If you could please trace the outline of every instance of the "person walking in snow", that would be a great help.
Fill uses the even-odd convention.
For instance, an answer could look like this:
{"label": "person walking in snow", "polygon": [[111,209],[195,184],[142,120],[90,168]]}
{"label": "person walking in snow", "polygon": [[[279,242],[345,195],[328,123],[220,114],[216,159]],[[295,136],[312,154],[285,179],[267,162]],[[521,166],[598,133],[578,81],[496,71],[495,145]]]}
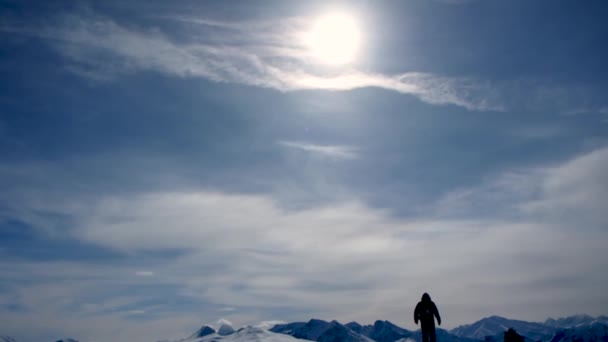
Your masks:
{"label": "person walking in snow", "polygon": [[416,306],[414,313],[414,320],[417,325],[419,320],[421,323],[422,338],[422,342],[436,342],[436,337],[434,319],[436,317],[438,325],[441,325],[441,319],[437,308],[435,304],[431,299],[428,293],[424,293],[420,302]]}

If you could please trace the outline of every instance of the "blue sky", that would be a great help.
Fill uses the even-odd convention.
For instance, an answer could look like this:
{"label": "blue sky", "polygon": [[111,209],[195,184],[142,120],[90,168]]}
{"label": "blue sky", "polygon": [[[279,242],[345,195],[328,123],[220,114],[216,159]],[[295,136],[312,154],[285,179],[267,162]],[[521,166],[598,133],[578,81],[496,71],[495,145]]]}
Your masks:
{"label": "blue sky", "polygon": [[[579,313],[605,314],[608,223],[608,99],[608,26],[606,1],[307,1],[240,1],[206,1],[2,2],[0,20],[0,332],[26,342],[72,336],[84,341],[150,341],[183,337],[203,325],[226,319],[237,325],[316,318],[369,323],[382,318],[414,330],[411,314],[423,291],[428,291],[438,305],[448,329],[493,314],[534,321]],[[354,18],[361,38],[355,59],[342,65],[323,63],[300,38],[325,14],[338,11]]]}

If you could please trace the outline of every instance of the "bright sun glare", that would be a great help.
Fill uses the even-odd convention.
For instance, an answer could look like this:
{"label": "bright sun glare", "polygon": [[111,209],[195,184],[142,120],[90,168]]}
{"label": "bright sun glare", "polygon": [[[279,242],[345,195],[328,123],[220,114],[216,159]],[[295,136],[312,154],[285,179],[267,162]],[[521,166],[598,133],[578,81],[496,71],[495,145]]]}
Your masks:
{"label": "bright sun glare", "polygon": [[313,55],[322,62],[329,64],[345,64],[353,61],[356,55],[359,46],[360,34],[355,20],[350,15],[339,13],[333,13],[322,16],[316,20],[307,38],[307,43]]}

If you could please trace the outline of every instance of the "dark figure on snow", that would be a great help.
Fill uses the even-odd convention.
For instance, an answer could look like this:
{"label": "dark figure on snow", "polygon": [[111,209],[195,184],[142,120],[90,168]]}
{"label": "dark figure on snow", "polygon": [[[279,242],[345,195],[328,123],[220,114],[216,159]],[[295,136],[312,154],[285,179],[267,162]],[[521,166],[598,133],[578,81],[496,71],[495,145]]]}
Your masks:
{"label": "dark figure on snow", "polygon": [[504,342],[523,342],[525,341],[523,337],[518,334],[513,328],[509,328],[504,334]]}
{"label": "dark figure on snow", "polygon": [[417,305],[414,312],[414,320],[417,325],[419,320],[421,321],[422,342],[436,342],[435,326],[434,321],[436,317],[438,325],[441,325],[441,319],[437,308],[435,304],[427,293],[424,293],[421,300]]}

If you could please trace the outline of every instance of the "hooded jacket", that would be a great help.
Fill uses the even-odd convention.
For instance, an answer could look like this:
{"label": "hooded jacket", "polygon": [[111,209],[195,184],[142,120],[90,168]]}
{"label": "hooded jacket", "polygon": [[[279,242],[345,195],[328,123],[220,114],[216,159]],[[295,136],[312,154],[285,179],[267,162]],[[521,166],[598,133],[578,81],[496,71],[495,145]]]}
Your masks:
{"label": "hooded jacket", "polygon": [[434,318],[436,318],[439,326],[441,323],[441,319],[438,310],[436,306],[432,301],[428,293],[424,293],[420,301],[417,305],[414,312],[414,320],[417,325],[419,320],[421,321],[423,327],[434,327]]}

